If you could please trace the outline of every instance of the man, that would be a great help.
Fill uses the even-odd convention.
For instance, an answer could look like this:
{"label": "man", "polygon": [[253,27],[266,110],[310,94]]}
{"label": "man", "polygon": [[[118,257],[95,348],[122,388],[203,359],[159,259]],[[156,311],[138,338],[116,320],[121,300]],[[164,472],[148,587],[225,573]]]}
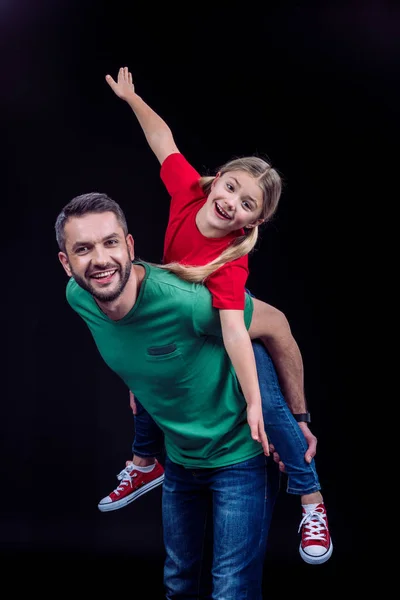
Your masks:
{"label": "man", "polygon": [[[164,540],[166,552],[164,579],[167,599],[198,597],[206,519],[211,499],[213,532],[213,593],[215,598],[260,600],[264,556],[273,500],[268,493],[264,454],[261,445],[252,439],[246,416],[246,403],[238,385],[237,379],[223,344],[218,311],[212,308],[211,297],[205,286],[189,283],[156,266],[134,261],[134,243],[121,208],[105,194],[92,193],[76,197],[63,210],[56,220],[56,236],[60,250],[59,258],[70,279],[67,286],[67,300],[88,325],[100,353],[108,366],[117,373],[137,397],[164,433],[166,455],[162,505]],[[266,335],[262,303],[246,296],[245,321],[253,340]],[[270,394],[281,394],[277,380],[271,381]],[[309,432],[309,451],[315,452],[316,439]],[[287,351],[287,340],[282,340],[283,351]]]}

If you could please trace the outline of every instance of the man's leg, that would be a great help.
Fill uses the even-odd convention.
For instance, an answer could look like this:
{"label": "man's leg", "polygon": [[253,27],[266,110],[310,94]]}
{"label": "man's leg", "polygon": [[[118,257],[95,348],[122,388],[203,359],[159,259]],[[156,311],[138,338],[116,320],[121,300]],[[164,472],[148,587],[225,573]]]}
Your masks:
{"label": "man's leg", "polygon": [[270,520],[268,513],[272,506],[267,500],[267,474],[265,456],[262,454],[240,463],[219,469],[214,469],[210,482],[213,492],[213,580],[213,600],[261,600],[263,569],[267,539],[267,530]]}
{"label": "man's leg", "polygon": [[99,510],[103,512],[113,511],[126,506],[147,492],[162,484],[164,477],[164,469],[158,460],[163,450],[163,434],[157,425],[136,398],[135,431],[135,435],[132,447],[134,456],[132,461],[127,461],[124,469],[116,476],[120,482],[117,488],[106,497],[102,499],[98,505]]}
{"label": "man's leg", "polygon": [[213,469],[187,469],[170,461],[167,456],[165,463],[165,477],[162,494],[163,533],[166,556],[164,571],[164,581],[166,596],[166,600],[184,600],[210,597],[201,593],[202,585],[202,574],[204,551],[209,513],[211,495],[208,489],[208,482],[203,475]]}
{"label": "man's leg", "polygon": [[274,509],[277,498],[280,490],[281,480],[281,474],[278,466],[273,460],[272,456],[266,457],[267,481],[267,492],[266,501],[267,505],[266,510],[266,536],[268,540],[268,537]]}

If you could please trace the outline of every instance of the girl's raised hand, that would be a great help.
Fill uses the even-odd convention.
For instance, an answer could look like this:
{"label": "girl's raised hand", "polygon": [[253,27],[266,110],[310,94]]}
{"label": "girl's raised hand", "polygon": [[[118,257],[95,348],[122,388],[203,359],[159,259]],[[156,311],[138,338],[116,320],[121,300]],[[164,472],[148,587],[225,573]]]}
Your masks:
{"label": "girl's raised hand", "polygon": [[129,71],[127,67],[120,67],[118,74],[117,81],[114,80],[111,75],[107,74],[105,79],[111,88],[118,97],[124,100],[127,100],[129,96],[136,92],[135,91],[132,79],[132,75]]}

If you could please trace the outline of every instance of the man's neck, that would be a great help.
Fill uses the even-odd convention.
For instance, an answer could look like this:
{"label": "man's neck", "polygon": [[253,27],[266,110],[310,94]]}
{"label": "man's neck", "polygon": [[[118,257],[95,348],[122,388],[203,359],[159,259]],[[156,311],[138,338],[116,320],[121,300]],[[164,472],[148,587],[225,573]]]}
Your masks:
{"label": "man's neck", "polygon": [[135,304],[139,293],[140,287],[145,275],[145,271],[144,267],[137,265],[132,265],[130,276],[126,285],[121,295],[114,302],[101,302],[97,300],[96,301],[100,309],[111,319],[115,321],[119,321],[126,316]]}

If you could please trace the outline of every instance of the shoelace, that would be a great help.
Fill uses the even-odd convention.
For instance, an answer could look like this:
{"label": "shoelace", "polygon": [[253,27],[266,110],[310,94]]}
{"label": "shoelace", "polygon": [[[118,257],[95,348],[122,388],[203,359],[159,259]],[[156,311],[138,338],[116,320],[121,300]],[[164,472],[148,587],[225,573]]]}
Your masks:
{"label": "shoelace", "polygon": [[117,488],[113,491],[118,495],[122,491],[129,485],[133,487],[132,481],[132,477],[135,477],[137,473],[131,474],[131,473],[133,469],[128,467],[127,468],[122,470],[117,476],[117,479],[121,482]]}
{"label": "shoelace", "polygon": [[305,540],[318,540],[325,541],[326,537],[327,526],[323,515],[318,511],[314,511],[305,514],[300,523],[298,531],[299,533],[304,525],[305,528]]}

